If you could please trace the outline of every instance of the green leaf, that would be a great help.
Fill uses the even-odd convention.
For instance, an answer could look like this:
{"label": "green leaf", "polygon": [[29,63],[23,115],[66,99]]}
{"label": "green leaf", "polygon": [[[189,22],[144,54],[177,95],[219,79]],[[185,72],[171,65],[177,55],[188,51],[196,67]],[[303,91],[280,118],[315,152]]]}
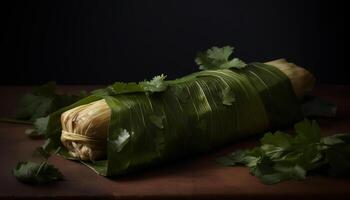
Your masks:
{"label": "green leaf", "polygon": [[234,68],[238,69],[245,68],[247,64],[243,61],[237,58],[233,58],[233,59],[226,63],[223,63],[220,67],[220,68],[225,69],[230,68]]}
{"label": "green leaf", "polygon": [[340,134],[335,134],[337,135],[332,135],[327,137],[323,137],[321,140],[321,143],[329,146],[337,144],[345,143],[346,142],[342,139],[341,138],[343,135],[348,136],[350,135]]}
{"label": "green leaf", "polygon": [[295,137],[277,130],[274,134],[270,132],[266,133],[260,141],[262,145],[249,150],[235,152],[219,159],[218,162],[226,166],[234,166],[240,164],[246,165],[249,169],[252,175],[256,176],[265,184],[273,184],[287,180],[300,180],[304,179],[308,171],[328,167],[330,175],[337,176],[342,176],[346,177],[350,175],[350,134],[338,134],[321,138],[320,129],[316,121],[305,120],[295,124],[295,132],[297,133]]}
{"label": "green leaf", "polygon": [[243,150],[238,150],[226,156],[221,157],[217,159],[217,162],[225,166],[234,166],[242,164],[246,164],[247,160],[246,162],[247,151]]}
{"label": "green leaf", "polygon": [[52,106],[53,99],[52,97],[44,96],[39,96],[32,94],[27,94],[21,97],[18,103],[16,111],[16,116],[14,116],[18,119],[22,119],[34,121],[36,118],[45,116],[49,114],[51,106]]}
{"label": "green leaf", "polygon": [[350,134],[342,133],[338,134],[336,134],[329,136],[325,137],[324,136],[321,140],[322,143],[328,145],[332,145],[336,144],[345,143],[349,144],[350,142]]}
{"label": "green leaf", "polygon": [[61,172],[55,167],[51,165],[46,162],[39,163],[28,161],[26,162],[19,162],[15,168],[13,170],[13,175],[20,181],[27,184],[32,184],[36,185],[41,184],[45,184],[57,181],[63,180],[63,176]]}
{"label": "green leaf", "polygon": [[237,58],[234,58],[230,60],[230,56],[233,52],[234,47],[226,46],[225,46],[221,48],[217,47],[213,47],[205,52],[198,53],[197,57],[194,61],[200,66],[199,69],[204,70],[227,69],[230,68],[238,68],[236,69],[244,68],[247,64]]}
{"label": "green leaf", "polygon": [[157,76],[156,76],[150,81],[145,81],[147,80],[138,83],[132,82],[127,83],[121,82],[116,82],[112,85],[104,89],[100,89],[90,92],[94,95],[99,96],[111,96],[125,94],[129,93],[148,92],[162,92],[166,90],[168,85],[168,84],[165,80],[166,76],[162,74]]}
{"label": "green leaf", "polygon": [[279,147],[286,148],[290,147],[292,142],[293,142],[293,138],[289,134],[279,131],[277,131],[277,132],[273,134],[270,132],[266,133],[261,140],[260,139],[261,144],[268,144],[273,145]]}
{"label": "green leaf", "polygon": [[98,96],[105,96],[110,95],[110,96],[123,94],[139,92],[144,92],[144,89],[138,84],[134,82],[127,83],[121,82],[116,82],[112,85],[111,85],[104,89],[100,89],[92,91],[91,94]]}
{"label": "green leaf", "polygon": [[163,116],[151,115],[149,118],[153,124],[157,126],[158,128],[162,129],[164,128],[163,121],[165,117],[166,116]]}
{"label": "green leaf", "polygon": [[350,144],[350,134],[346,133],[338,133],[340,134],[335,134],[334,137],[336,137],[344,141],[344,143]]}
{"label": "green leaf", "polygon": [[235,96],[231,88],[230,87],[226,87],[226,88],[222,90],[222,103],[225,105],[232,105],[233,102],[235,102]]}
{"label": "green leaf", "polygon": [[286,149],[282,147],[272,145],[268,144],[265,144],[260,147],[261,149],[264,153],[266,155],[272,159],[277,159],[281,157],[285,152]]}
{"label": "green leaf", "polygon": [[33,91],[22,96],[18,101],[15,117],[18,119],[34,121],[38,118],[44,117],[57,110],[68,105],[73,103],[87,95],[83,93],[79,95],[72,95],[56,94],[56,85],[53,81],[48,83],[38,87],[34,88]]}
{"label": "green leaf", "polygon": [[143,88],[136,83],[134,82],[126,83],[120,82],[116,82],[111,86],[112,92],[110,92],[110,95],[124,94],[127,93],[142,92],[144,91]]}
{"label": "green leaf", "polygon": [[313,143],[305,146],[304,147],[300,146],[295,147],[295,148],[294,152],[298,152],[299,157],[295,157],[296,159],[291,162],[301,166],[306,170],[312,170],[320,166],[318,165],[324,163],[320,162],[324,157],[324,156],[321,151],[318,144],[317,143]]}
{"label": "green leaf", "polygon": [[37,118],[34,123],[34,128],[30,128],[25,130],[25,134],[26,134],[30,137],[34,139],[36,139],[43,138],[45,135],[47,127],[49,120],[49,116],[45,117]]}
{"label": "green leaf", "polygon": [[318,125],[314,119],[311,123],[309,120],[305,119],[305,120],[298,123],[294,126],[295,131],[297,134],[296,139],[300,142],[306,143],[319,142],[321,138],[320,129]]}
{"label": "green leaf", "polygon": [[305,179],[306,173],[306,171],[301,167],[297,165],[293,165],[295,166],[275,166],[273,167],[274,173],[262,174],[259,177],[263,184],[274,184],[278,183],[282,181],[291,180],[300,180]]}
{"label": "green leaf", "polygon": [[112,87],[116,94],[120,94],[134,92],[141,92],[143,91],[142,87],[140,87],[137,83],[131,82],[129,83],[117,82],[113,84]]}
{"label": "green leaf", "polygon": [[269,174],[274,173],[273,164],[272,160],[268,157],[262,154],[260,157],[256,157],[259,158],[253,161],[255,162],[251,162],[246,165],[247,167],[248,165],[250,173],[254,175],[255,176],[259,177],[265,174]]}
{"label": "green leaf", "polygon": [[116,139],[115,139],[111,141],[110,142],[114,145],[111,145],[115,148],[113,149],[117,152],[120,152],[129,141],[130,137],[132,133],[130,134],[128,130],[125,129],[121,130],[120,130],[119,134],[115,134]]}
{"label": "green leaf", "polygon": [[307,117],[333,117],[336,115],[337,107],[334,103],[328,101],[314,96],[308,96],[310,97],[306,97],[306,99],[304,103],[302,105],[302,111],[304,116]]}
{"label": "green leaf", "polygon": [[153,92],[161,92],[166,90],[168,85],[166,81],[165,82],[166,76],[163,74],[156,76],[150,81],[144,81],[139,83],[139,84],[143,89],[144,91]]}
{"label": "green leaf", "polygon": [[[30,138],[34,139],[38,139],[43,138],[46,132],[47,124],[48,126],[49,114],[50,114],[60,109],[73,103],[86,96],[86,92],[83,91],[78,95],[56,94],[56,86],[55,82],[50,82],[41,86],[34,88],[31,93],[28,93],[22,96],[18,101],[16,112],[16,119],[26,120],[29,122],[33,122],[34,127],[25,130],[25,134],[27,134]],[[16,122],[14,119],[12,122]]]}

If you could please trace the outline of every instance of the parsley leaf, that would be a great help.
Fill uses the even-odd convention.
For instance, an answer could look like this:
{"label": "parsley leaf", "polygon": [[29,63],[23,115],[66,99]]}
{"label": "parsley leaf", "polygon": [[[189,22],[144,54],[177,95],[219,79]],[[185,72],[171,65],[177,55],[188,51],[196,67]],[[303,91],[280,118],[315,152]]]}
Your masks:
{"label": "parsley leaf", "polygon": [[54,166],[49,164],[45,161],[40,163],[32,162],[33,161],[28,161],[26,162],[19,162],[15,168],[13,170],[13,175],[20,181],[27,184],[32,184],[36,185],[45,184],[57,181],[63,180],[63,176],[61,172],[55,167]]}
{"label": "parsley leaf", "polygon": [[246,63],[237,58],[229,59],[230,56],[233,52],[234,48],[229,46],[225,46],[221,48],[217,47],[213,47],[205,52],[199,52],[195,60],[195,62],[199,65],[199,69],[204,70],[226,69],[231,68],[236,68],[238,69],[246,67]]}
{"label": "parsley leaf", "polygon": [[256,176],[265,184],[273,184],[287,180],[300,180],[304,179],[309,171],[314,171],[321,168],[328,167],[329,174],[333,176],[350,176],[350,134],[338,134],[321,138],[321,132],[318,124],[314,121],[305,120],[294,125],[296,134],[294,137],[286,133],[279,131],[275,132],[274,134],[270,132],[266,133],[260,141],[261,145],[252,149],[240,150],[234,152],[217,160],[220,163],[226,166],[244,165],[248,167],[252,175]]}

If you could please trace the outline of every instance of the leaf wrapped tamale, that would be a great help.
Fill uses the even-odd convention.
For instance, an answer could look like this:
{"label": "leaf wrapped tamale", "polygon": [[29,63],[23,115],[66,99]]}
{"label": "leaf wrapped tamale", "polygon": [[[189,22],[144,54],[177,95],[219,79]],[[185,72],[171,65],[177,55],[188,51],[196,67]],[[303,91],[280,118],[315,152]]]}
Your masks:
{"label": "leaf wrapped tamale", "polygon": [[80,160],[101,175],[112,176],[122,174],[152,165],[170,161],[206,152],[212,149],[250,135],[260,133],[269,128],[290,124],[302,118],[298,97],[305,95],[313,87],[314,79],[312,75],[304,69],[282,60],[276,60],[267,64],[257,63],[252,63],[241,69],[233,69],[203,70],[175,80],[166,81],[166,87],[165,91],[151,93],[142,91],[136,84],[126,84],[123,88],[111,86],[51,115],[47,135],[53,142],[54,146],[62,146],[61,154],[69,158]]}

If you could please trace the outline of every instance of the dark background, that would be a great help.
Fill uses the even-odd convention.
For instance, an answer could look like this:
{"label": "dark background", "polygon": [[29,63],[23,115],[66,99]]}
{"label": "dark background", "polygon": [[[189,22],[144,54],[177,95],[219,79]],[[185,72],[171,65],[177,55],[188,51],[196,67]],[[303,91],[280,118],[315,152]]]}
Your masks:
{"label": "dark background", "polygon": [[234,55],[247,62],[270,60],[283,57],[312,71],[318,79],[319,83],[331,83],[350,84],[350,76],[344,62],[345,6],[344,1],[296,0],[236,0],[228,1],[216,0],[206,1],[194,0],[172,1],[168,0],[158,1],[127,0],[101,1],[10,1],[10,3],[1,3],[1,67],[0,84],[40,84],[54,79],[60,84],[107,84],[116,81],[139,81],[161,73],[166,73],[170,79],[198,70],[193,60],[197,51],[206,49],[213,46],[231,45],[237,48]]}

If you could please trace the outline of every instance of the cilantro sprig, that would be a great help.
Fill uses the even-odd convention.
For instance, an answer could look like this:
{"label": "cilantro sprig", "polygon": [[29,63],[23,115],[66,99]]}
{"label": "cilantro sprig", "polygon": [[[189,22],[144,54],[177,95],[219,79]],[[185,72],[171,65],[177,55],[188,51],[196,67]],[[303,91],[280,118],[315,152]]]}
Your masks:
{"label": "cilantro sprig", "polygon": [[151,93],[158,92],[162,92],[166,90],[168,86],[168,82],[164,80],[166,79],[166,75],[162,74],[161,75],[155,76],[149,81],[145,80],[138,83],[134,82],[125,83],[123,82],[117,82],[110,86],[104,89],[99,89],[91,92],[93,93],[91,94],[103,96],[106,95],[116,95],[130,93],[140,92]]}
{"label": "cilantro sprig", "polygon": [[154,92],[160,92],[165,91],[168,85],[166,81],[165,80],[167,76],[163,74],[156,76],[151,80],[149,81],[144,81],[139,83],[139,84],[145,91]]}
{"label": "cilantro sprig", "polygon": [[308,173],[325,170],[330,176],[350,176],[350,134],[338,134],[321,138],[321,131],[316,121],[303,120],[295,125],[295,136],[279,131],[273,133],[267,132],[260,141],[261,145],[252,149],[238,150],[226,156],[219,158],[218,162],[226,166],[231,166],[244,165],[248,167],[252,175],[256,176],[265,184],[273,184],[288,180],[300,180],[304,179]]}
{"label": "cilantro sprig", "polygon": [[60,94],[56,92],[56,86],[55,82],[48,82],[48,83],[35,88],[30,93],[24,94],[19,100],[16,109],[15,119],[27,120],[33,122],[38,118],[45,117],[51,113],[65,106],[69,105],[86,96],[86,92],[81,92],[81,94],[77,95]]}
{"label": "cilantro sprig", "polygon": [[[13,176],[19,181],[26,184],[35,185],[41,185],[50,183],[63,180],[64,177],[60,170],[53,165],[48,163],[48,160],[51,156],[51,152],[46,149],[50,142],[49,138],[43,146],[38,147],[34,150],[31,161],[22,161],[18,162],[16,166],[12,171]],[[56,154],[61,148],[58,148],[54,153]]]}
{"label": "cilantro sprig", "polygon": [[198,53],[195,62],[199,65],[199,69],[204,70],[211,70],[222,69],[235,68],[240,69],[246,67],[247,64],[241,60],[237,58],[234,58],[230,59],[230,57],[233,52],[234,48],[230,46],[225,46],[221,48],[213,46],[212,48],[207,50],[208,51]]}
{"label": "cilantro sprig", "polygon": [[29,128],[25,130],[25,134],[29,136],[30,138],[35,139],[41,139],[44,135],[46,131],[49,120],[49,116],[45,116],[47,117],[42,117],[38,118],[34,121],[33,126],[32,128]]}
{"label": "cilantro sprig", "polygon": [[26,161],[24,162],[19,162],[12,172],[15,177],[20,181],[27,184],[38,185],[46,184],[62,180],[64,179],[64,177],[60,171],[55,167],[52,165],[47,163],[47,161],[40,162]]}

